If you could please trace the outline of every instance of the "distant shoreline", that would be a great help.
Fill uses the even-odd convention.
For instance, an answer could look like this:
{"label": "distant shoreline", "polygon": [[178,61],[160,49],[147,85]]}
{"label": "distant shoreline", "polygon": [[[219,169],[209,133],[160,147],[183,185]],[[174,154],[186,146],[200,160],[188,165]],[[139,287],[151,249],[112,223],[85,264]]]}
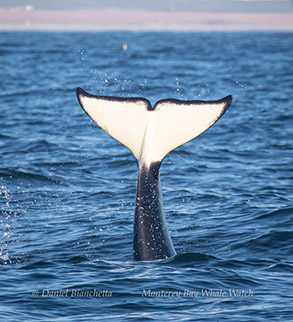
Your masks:
{"label": "distant shoreline", "polygon": [[81,11],[75,10],[28,10],[24,8],[6,9],[0,8],[0,31],[167,31],[182,32],[195,31],[199,32],[222,31],[232,32],[239,31],[293,31],[293,13],[221,13],[177,12],[160,12],[138,11],[110,10],[85,10]]}

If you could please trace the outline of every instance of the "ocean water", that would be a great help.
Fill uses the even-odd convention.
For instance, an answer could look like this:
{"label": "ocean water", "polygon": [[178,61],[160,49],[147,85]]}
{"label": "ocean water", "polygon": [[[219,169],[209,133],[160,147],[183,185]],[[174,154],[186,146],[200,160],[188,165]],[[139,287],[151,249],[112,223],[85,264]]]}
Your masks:
{"label": "ocean water", "polygon": [[[292,95],[293,33],[149,33],[127,32],[75,33],[7,33],[0,33],[0,71],[1,77],[0,108],[0,315],[3,321],[270,321],[292,321],[293,257],[292,247],[293,199],[292,181],[293,113]],[[150,262],[133,262],[132,255],[133,221],[137,174],[136,162],[129,151],[97,127],[85,114],[77,102],[75,90],[78,86],[94,94],[146,97],[153,103],[164,98],[216,100],[232,93],[233,103],[221,120],[201,136],[170,153],[163,162],[161,172],[165,211],[173,242],[178,255],[172,259]]]}

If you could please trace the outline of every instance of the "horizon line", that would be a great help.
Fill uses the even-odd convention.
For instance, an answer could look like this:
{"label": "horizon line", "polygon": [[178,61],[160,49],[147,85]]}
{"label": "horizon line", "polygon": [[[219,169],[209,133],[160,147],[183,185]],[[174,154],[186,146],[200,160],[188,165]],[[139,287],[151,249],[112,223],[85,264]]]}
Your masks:
{"label": "horizon line", "polygon": [[29,10],[22,8],[12,10],[0,8],[0,31],[113,31],[117,30],[126,31],[230,31],[293,31],[293,13],[234,13],[228,12],[224,13],[220,12],[182,12],[156,11],[134,10],[114,10],[110,9],[102,10]]}

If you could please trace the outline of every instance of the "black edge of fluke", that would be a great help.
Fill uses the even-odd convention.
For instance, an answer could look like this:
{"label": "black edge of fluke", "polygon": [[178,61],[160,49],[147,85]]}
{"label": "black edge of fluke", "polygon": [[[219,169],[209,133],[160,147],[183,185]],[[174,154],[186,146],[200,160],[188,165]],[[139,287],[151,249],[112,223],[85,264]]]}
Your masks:
{"label": "black edge of fluke", "polygon": [[214,103],[223,103],[221,102],[225,103],[225,105],[222,112],[219,116],[217,120],[219,120],[228,109],[229,108],[231,104],[233,99],[232,96],[233,95],[229,95],[225,97],[224,98],[217,101],[214,101]]}
{"label": "black edge of fluke", "polygon": [[78,87],[76,90],[76,94],[79,102],[81,105],[80,97],[84,97],[97,98],[101,98],[104,96],[97,96],[89,93],[82,89],[83,88]]}
{"label": "black edge of fluke", "polygon": [[91,94],[89,94],[82,89],[83,88],[78,87],[76,90],[77,99],[81,107],[88,116],[92,119],[88,112],[83,105],[81,101],[81,97],[84,96],[91,96]]}
{"label": "black edge of fluke", "polygon": [[215,102],[221,103],[219,102],[224,102],[225,104],[225,105],[222,112],[219,116],[217,120],[217,121],[223,116],[230,106],[232,102],[232,95],[229,95],[225,97],[224,98],[217,101]]}
{"label": "black edge of fluke", "polygon": [[76,93],[77,97],[80,97],[78,96],[84,92],[84,90],[79,87],[76,89]]}
{"label": "black edge of fluke", "polygon": [[81,102],[80,97],[81,96],[85,94],[86,94],[84,90],[79,87],[76,89],[76,94],[79,104],[82,106]]}
{"label": "black edge of fluke", "polygon": [[228,109],[231,104],[233,99],[232,95],[229,95],[225,97],[221,100],[219,100],[225,102],[226,106],[225,107],[225,111]]}
{"label": "black edge of fluke", "polygon": [[79,103],[80,101],[80,97],[83,96],[91,98],[102,99],[107,101],[126,102],[134,102],[143,101],[146,103],[148,110],[152,110],[152,107],[150,101],[143,97],[124,97],[112,96],[96,95],[90,94],[79,87],[76,89],[76,93]]}

